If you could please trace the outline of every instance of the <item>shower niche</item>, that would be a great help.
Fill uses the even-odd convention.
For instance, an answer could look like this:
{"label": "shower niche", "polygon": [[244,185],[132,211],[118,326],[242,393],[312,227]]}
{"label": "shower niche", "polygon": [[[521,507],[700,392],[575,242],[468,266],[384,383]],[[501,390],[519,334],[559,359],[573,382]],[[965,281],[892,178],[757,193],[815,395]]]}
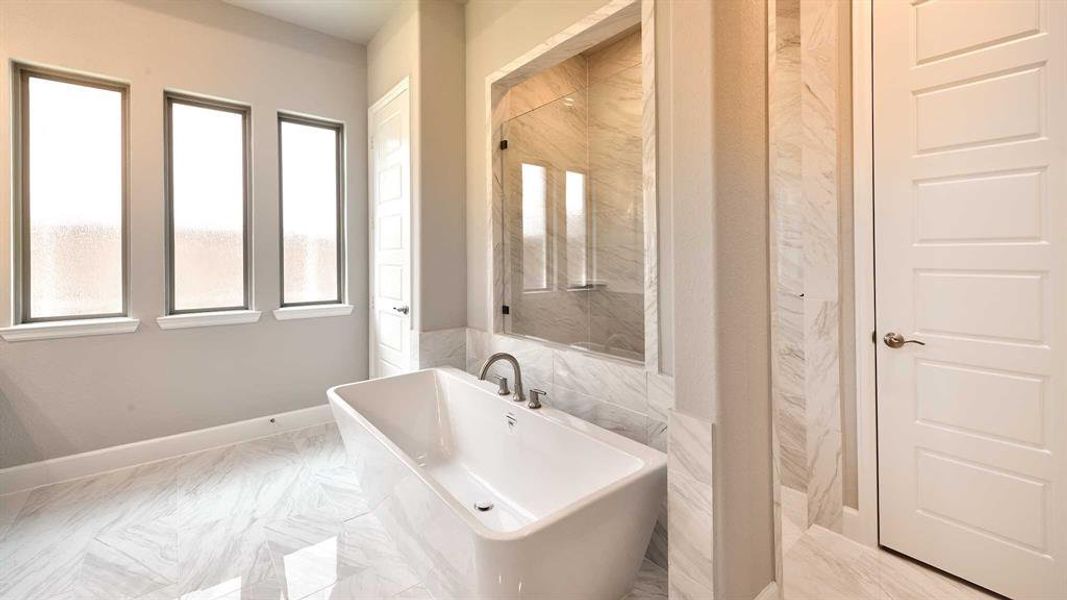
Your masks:
{"label": "shower niche", "polygon": [[493,88],[497,100],[493,109],[496,146],[493,153],[497,206],[497,289],[500,311],[497,332],[537,339],[645,363],[655,339],[646,339],[646,302],[654,302],[654,257],[646,253],[654,234],[654,191],[644,165],[652,164],[645,141],[653,135],[645,123],[646,89],[651,89],[642,62],[642,31],[635,15],[635,23],[550,66],[525,74],[506,89]]}

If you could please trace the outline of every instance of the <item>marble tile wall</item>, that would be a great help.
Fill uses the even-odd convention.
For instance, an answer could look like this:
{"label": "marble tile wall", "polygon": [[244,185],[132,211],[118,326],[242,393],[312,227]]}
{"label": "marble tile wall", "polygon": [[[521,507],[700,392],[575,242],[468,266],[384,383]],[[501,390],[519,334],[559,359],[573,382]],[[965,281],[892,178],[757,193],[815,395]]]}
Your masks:
{"label": "marble tile wall", "polygon": [[[467,329],[466,351],[468,372],[477,373],[486,358],[494,352],[509,352],[520,361],[525,389],[538,388],[546,391],[545,404],[591,422],[636,441],[666,452],[668,440],[668,415],[673,409],[673,380],[668,376],[651,373],[642,365],[609,359],[578,350],[552,346],[532,340],[504,335],[492,335],[476,329]],[[648,553],[649,560],[666,567],[666,506],[665,504]],[[509,366],[497,363],[490,372],[495,375],[514,380]]]}
{"label": "marble tile wall", "polygon": [[774,248],[777,277],[773,315],[775,348],[775,402],[778,461],[782,485],[806,493],[809,522],[840,532],[843,516],[843,463],[841,350],[841,234],[839,224],[843,199],[842,182],[848,151],[840,130],[840,109],[848,94],[842,95],[840,40],[842,32],[837,3],[832,0],[777,0],[775,4],[775,49],[770,114],[773,139],[772,194],[774,205]]}
{"label": "marble tile wall", "polygon": [[840,353],[839,209],[840,177],[838,138],[839,49],[838,4],[835,0],[804,0],[800,13],[801,65],[801,119],[804,129],[801,164],[803,186],[804,240],[804,338],[806,439],[808,475],[808,512],[810,522],[835,531],[841,531],[843,515],[841,406],[839,357]]}
{"label": "marble tile wall", "polygon": [[[645,234],[643,189],[641,33],[637,29],[535,75],[507,91],[501,135],[510,143],[501,157],[505,199],[522,198],[522,164],[536,164],[547,168],[547,258],[540,258],[542,245],[524,243],[522,202],[505,202],[505,301],[512,309],[504,324],[510,332],[566,344],[578,343],[601,352],[641,359],[645,350]],[[570,246],[565,235],[564,172],[586,173],[588,202],[586,235],[588,240],[582,260],[588,263],[584,271],[594,285],[589,289],[568,289],[568,265]],[[531,269],[545,274],[545,289],[534,289],[524,280]]]}
{"label": "marble tile wall", "polygon": [[541,72],[518,84],[509,90],[505,119],[511,119],[553,102],[576,91],[586,88],[588,84],[588,68],[586,58],[582,55],[577,55]]}
{"label": "marble tile wall", "polygon": [[605,285],[592,293],[590,308],[590,342],[609,348],[608,352],[618,349],[641,354],[644,350],[644,234],[645,230],[642,188],[642,77],[640,32],[635,32],[589,55],[589,157],[594,225],[594,279]]}
{"label": "marble tile wall", "polygon": [[777,280],[773,319],[776,330],[774,353],[776,362],[775,403],[777,412],[782,486],[805,491],[808,483],[805,409],[804,318],[804,232],[801,178],[801,149],[803,138],[801,111],[799,0],[777,0],[775,15],[775,58],[771,102],[771,124],[773,131],[772,199],[775,211],[774,233]]}
{"label": "marble tile wall", "polygon": [[453,328],[449,329],[425,332],[420,332],[417,337],[417,341],[412,364],[421,369],[439,367],[452,367],[466,370],[466,328]]}
{"label": "marble tile wall", "polygon": [[668,458],[668,509],[670,514],[669,535],[671,543],[668,554],[670,598],[677,600],[714,598],[714,531],[713,506],[713,426],[711,422],[670,410],[670,452]]}

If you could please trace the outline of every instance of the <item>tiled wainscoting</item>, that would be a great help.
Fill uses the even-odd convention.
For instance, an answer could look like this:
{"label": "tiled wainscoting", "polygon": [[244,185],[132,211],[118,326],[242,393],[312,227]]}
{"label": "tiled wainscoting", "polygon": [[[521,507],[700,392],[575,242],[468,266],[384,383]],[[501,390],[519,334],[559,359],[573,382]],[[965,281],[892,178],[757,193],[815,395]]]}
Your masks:
{"label": "tiled wainscoting", "polygon": [[713,598],[714,548],[713,527],[713,467],[712,458],[714,429],[712,422],[671,410],[670,418],[670,451],[668,455],[668,509],[670,514],[669,531],[671,542],[669,553],[669,578],[670,598],[677,600]]}
{"label": "tiled wainscoting", "polygon": [[[512,336],[496,335],[470,328],[455,328],[421,333],[418,337],[417,363],[420,368],[450,366],[476,373],[485,359],[494,352],[509,352],[520,361],[525,389],[537,388],[546,391],[545,404],[583,419],[664,452],[667,450],[668,415],[673,408],[673,381],[671,377],[649,372],[644,365],[599,357],[584,351],[567,349]],[[665,501],[649,551],[649,559],[662,566],[667,564],[667,532],[666,503]],[[493,373],[513,379],[509,366],[502,364],[494,367]]]}

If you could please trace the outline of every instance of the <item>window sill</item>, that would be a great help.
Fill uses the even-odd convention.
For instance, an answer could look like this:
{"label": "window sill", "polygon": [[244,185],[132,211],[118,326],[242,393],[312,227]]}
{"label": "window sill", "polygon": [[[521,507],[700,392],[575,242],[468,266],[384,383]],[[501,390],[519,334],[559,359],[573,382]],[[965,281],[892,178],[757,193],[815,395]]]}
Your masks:
{"label": "window sill", "polygon": [[245,324],[257,322],[261,315],[261,311],[247,310],[234,310],[232,311],[224,311],[193,313],[163,316],[156,319],[158,325],[161,329],[166,330],[200,327],[219,326]]}
{"label": "window sill", "polygon": [[287,307],[276,309],[273,312],[275,319],[280,320],[302,319],[341,316],[345,316],[351,314],[353,310],[353,305],[347,304],[327,304],[323,305],[316,305]]}
{"label": "window sill", "polygon": [[138,319],[126,317],[111,317],[107,318],[79,319],[27,323],[0,329],[0,337],[9,342],[119,334],[132,333],[137,330],[140,322]]}

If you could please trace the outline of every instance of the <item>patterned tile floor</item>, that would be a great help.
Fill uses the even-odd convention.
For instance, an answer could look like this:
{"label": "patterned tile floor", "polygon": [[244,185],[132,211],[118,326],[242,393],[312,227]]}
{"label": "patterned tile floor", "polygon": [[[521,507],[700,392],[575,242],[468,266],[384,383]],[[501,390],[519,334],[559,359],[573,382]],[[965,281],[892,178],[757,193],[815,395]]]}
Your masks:
{"label": "patterned tile floor", "polygon": [[818,526],[806,528],[806,510],[802,494],[783,491],[783,536],[785,600],[992,600],[997,597],[918,563],[886,551],[861,545],[843,536]]}
{"label": "patterned tile floor", "polygon": [[[0,599],[7,600],[304,600],[372,598],[420,599],[431,598],[366,503],[348,466],[336,427],[325,425],[0,497]],[[666,571],[646,560],[628,600],[666,599]]]}

